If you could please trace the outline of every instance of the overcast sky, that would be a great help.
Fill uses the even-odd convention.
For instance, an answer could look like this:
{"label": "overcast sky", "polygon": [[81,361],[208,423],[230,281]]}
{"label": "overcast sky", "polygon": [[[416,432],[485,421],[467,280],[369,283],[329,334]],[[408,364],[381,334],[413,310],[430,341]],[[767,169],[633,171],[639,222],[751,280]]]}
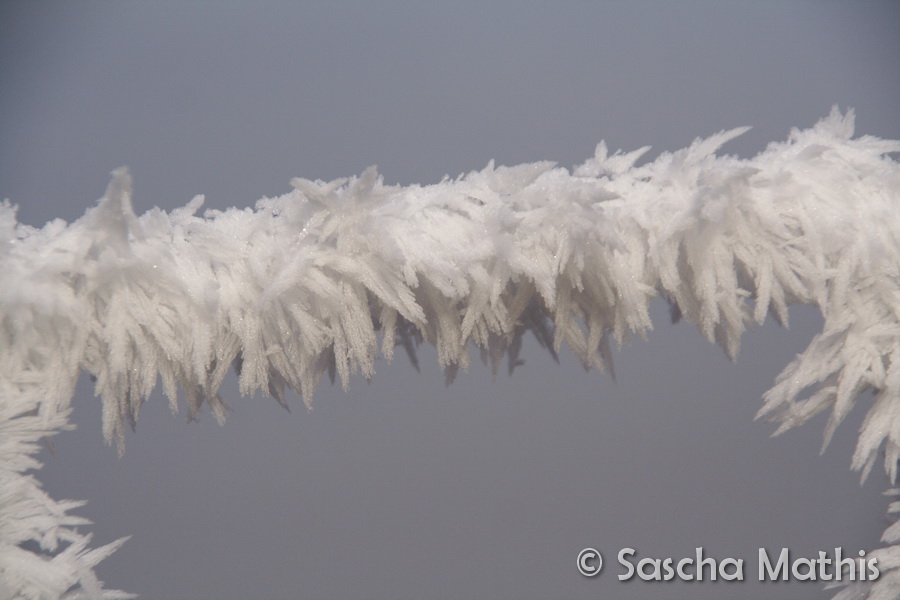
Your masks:
{"label": "overcast sky", "polygon": [[[885,522],[887,480],[877,469],[863,487],[848,467],[863,406],[853,412],[823,456],[819,455],[825,418],[771,440],[772,425],[752,420],[775,376],[808,342],[822,322],[814,309],[795,307],[789,332],[772,323],[747,334],[737,363],[731,363],[688,323],[670,324],[664,306],[656,304],[653,334],[616,352],[616,382],[563,353],[559,365],[529,342],[524,369],[494,377],[479,362],[446,388],[433,349],[422,349],[418,374],[401,355],[390,365],[380,362],[373,382],[355,378],[348,393],[325,384],[309,413],[294,395],[290,414],[267,398],[240,398],[234,377],[222,391],[233,411],[223,428],[207,413],[195,424],[172,416],[161,393],[150,398],[122,459],[101,441],[99,401],[84,377],[73,400],[78,431],[58,436],[40,477],[55,498],[82,498],[98,545],[129,534],[133,539],[98,568],[106,583],[153,600],[213,600],[315,598],[672,598],[817,599],[830,597],[819,583],[758,584],[755,572],[757,548],[790,548],[793,557],[876,547]],[[201,192],[208,207],[251,206],[257,198],[288,192],[291,177],[333,179],[377,165],[388,183],[431,183],[485,166],[549,159],[568,167],[583,162],[602,138],[613,150],[652,145],[651,157],[722,129],[752,124],[753,130],[723,150],[748,156],[825,116],[833,104],[857,109],[857,133],[900,139],[900,6],[895,2],[753,1],[631,2],[624,2],[309,2],[4,2],[0,11],[0,195],[19,205],[19,221],[38,227],[51,218],[76,219],[103,194],[111,169],[128,164],[135,178],[135,210],[179,207]],[[630,546],[641,556],[690,557],[699,545],[713,558],[745,558],[749,580],[742,583],[647,584],[617,582],[616,552]],[[576,556],[585,545],[601,549],[608,563],[602,576],[588,580],[576,572]]]}

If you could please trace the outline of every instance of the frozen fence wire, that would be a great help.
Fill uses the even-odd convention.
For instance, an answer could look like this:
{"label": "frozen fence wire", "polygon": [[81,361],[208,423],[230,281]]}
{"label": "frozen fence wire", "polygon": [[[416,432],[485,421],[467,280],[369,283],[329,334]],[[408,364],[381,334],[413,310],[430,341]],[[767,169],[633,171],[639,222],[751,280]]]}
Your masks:
{"label": "frozen fence wire", "polygon": [[[72,225],[56,220],[39,229],[17,224],[12,205],[0,209],[0,598],[125,597],[121,592],[104,592],[91,567],[121,542],[90,552],[72,503],[48,499],[32,475],[40,440],[66,428],[70,399],[80,369],[93,375],[104,406],[104,435],[123,449],[125,427],[134,422],[159,377],[174,409],[180,389],[191,416],[205,404],[220,421],[227,407],[216,393],[229,367],[238,370],[242,394],[262,390],[284,403],[286,387],[299,392],[308,404],[323,374],[338,375],[346,387],[354,370],[371,378],[378,353],[390,359],[398,343],[412,352],[421,340],[433,344],[447,373],[467,365],[471,343],[496,367],[506,358],[515,366],[522,335],[529,330],[554,353],[565,343],[589,367],[610,368],[609,344],[650,330],[649,302],[659,295],[733,357],[747,324],[762,323],[770,312],[786,324],[790,303],[817,305],[824,317],[823,330],[779,376],[759,412],[784,431],[830,409],[826,441],[864,390],[876,395],[861,432],[852,465],[867,475],[883,447],[885,469],[894,483],[900,451],[900,170],[888,153],[900,151],[900,142],[853,135],[853,114],[835,111],[827,118],[748,160],[714,154],[720,146],[746,129],[722,132],[638,167],[641,151],[610,155],[601,142],[594,157],[570,171],[548,162],[485,169],[431,186],[385,186],[373,167],[357,177],[329,182],[294,179],[292,193],[258,201],[254,209],[199,212],[202,197],[168,214],[156,208],[138,217],[132,210],[130,176],[117,169],[101,203]],[[900,595],[900,545],[878,550],[883,576],[866,591],[871,599]],[[891,527],[884,541],[897,541]]]}

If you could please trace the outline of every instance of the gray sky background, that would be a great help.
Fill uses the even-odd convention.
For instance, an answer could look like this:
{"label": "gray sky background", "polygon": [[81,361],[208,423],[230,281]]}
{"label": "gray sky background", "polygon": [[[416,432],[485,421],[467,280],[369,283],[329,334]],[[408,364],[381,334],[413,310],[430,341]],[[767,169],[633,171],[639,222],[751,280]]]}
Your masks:
{"label": "gray sky background", "polygon": [[[446,388],[433,349],[422,349],[418,374],[404,357],[378,365],[374,381],[354,380],[349,394],[325,384],[311,413],[293,396],[291,415],[266,398],[240,399],[233,377],[222,392],[234,410],[223,428],[207,414],[194,424],[172,416],[161,393],[150,399],[121,459],[101,441],[99,401],[83,378],[74,401],[77,431],[58,436],[40,476],[53,497],[88,499],[80,514],[93,520],[96,543],[135,536],[98,570],[108,584],[152,599],[425,598],[829,598],[820,583],[756,583],[756,549],[790,547],[793,556],[875,547],[884,525],[886,478],[877,470],[862,488],[848,466],[866,398],[819,457],[825,418],[771,440],[772,425],[752,421],[764,390],[821,325],[816,311],[797,306],[788,332],[771,323],[747,334],[736,365],[687,323],[672,325],[658,303],[649,341],[636,340],[616,353],[617,380],[584,369],[566,352],[558,366],[532,342],[525,348],[526,367],[494,378],[479,362]],[[654,145],[651,157],[725,128],[752,124],[753,130],[724,149],[746,157],[827,115],[832,103],[857,109],[857,132],[900,139],[900,5],[895,2],[457,2],[441,4],[402,2],[58,2],[11,1],[0,7],[0,196],[19,204],[19,221],[37,226],[56,216],[72,222],[103,193],[111,169],[128,164],[135,177],[135,209],[173,209],[203,192],[207,208],[251,206],[258,197],[287,193],[291,176],[328,179],[357,173],[376,163],[388,183],[430,183],[484,166],[550,159],[568,167],[586,160],[602,138],[613,149]],[[745,558],[745,583],[620,583],[614,555],[623,547],[637,548],[640,557],[691,556],[698,545],[710,556]],[[601,577],[586,580],[575,569],[576,554],[587,545],[602,550],[607,564]]]}

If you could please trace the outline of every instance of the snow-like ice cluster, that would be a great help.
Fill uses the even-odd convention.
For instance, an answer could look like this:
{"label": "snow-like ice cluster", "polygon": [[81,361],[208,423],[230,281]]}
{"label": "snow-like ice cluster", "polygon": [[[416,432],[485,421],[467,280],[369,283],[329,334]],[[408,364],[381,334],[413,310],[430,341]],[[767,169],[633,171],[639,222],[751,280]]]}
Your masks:
{"label": "snow-like ice cluster", "polygon": [[[548,162],[485,169],[429,186],[385,186],[373,167],[357,177],[329,182],[294,179],[292,193],[258,201],[254,209],[210,211],[198,217],[202,197],[168,214],[156,208],[138,217],[132,210],[130,176],[119,168],[100,204],[71,225],[56,220],[39,229],[17,224],[13,206],[0,206],[0,598],[118,598],[121,592],[104,592],[91,567],[121,542],[91,551],[77,527],[85,522],[67,513],[78,504],[47,498],[32,474],[41,439],[65,428],[74,384],[81,369],[93,375],[104,406],[104,435],[120,445],[158,379],[176,409],[179,389],[191,415],[205,404],[220,421],[227,410],[217,391],[229,368],[239,371],[241,392],[264,391],[284,403],[288,387],[310,402],[323,373],[337,374],[346,386],[353,371],[371,377],[378,354],[390,359],[397,344],[412,352],[422,340],[434,345],[448,375],[467,364],[472,343],[496,368],[505,357],[513,368],[524,332],[530,331],[553,352],[564,343],[590,367],[610,368],[609,344],[649,330],[648,303],[659,295],[733,357],[746,325],[763,322],[770,312],[786,324],[790,303],[815,304],[824,316],[824,328],[783,372],[767,395],[759,415],[778,422],[782,431],[830,409],[826,440],[866,389],[875,393],[852,464],[867,474],[884,448],[887,475],[895,482],[900,454],[900,166],[887,155],[900,150],[900,142],[853,135],[853,114],[835,111],[827,118],[748,160],[714,153],[745,129],[723,132],[638,166],[643,150],[610,155],[601,142],[594,157],[571,171]],[[870,599],[900,596],[900,545],[874,551],[883,575],[865,591]],[[896,525],[884,534],[888,544],[900,539]]]}

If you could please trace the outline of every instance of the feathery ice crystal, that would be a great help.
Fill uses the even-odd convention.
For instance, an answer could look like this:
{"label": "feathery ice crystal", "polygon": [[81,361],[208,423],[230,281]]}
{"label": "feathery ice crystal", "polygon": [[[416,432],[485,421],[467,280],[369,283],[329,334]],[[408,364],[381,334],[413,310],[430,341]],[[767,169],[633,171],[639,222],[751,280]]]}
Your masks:
{"label": "feathery ice crystal", "polygon": [[[292,193],[257,201],[255,209],[211,211],[200,217],[201,197],[168,214],[155,208],[138,217],[132,210],[130,176],[117,169],[102,201],[72,225],[56,220],[39,229],[18,224],[10,203],[0,205],[0,598],[126,598],[128,593],[104,590],[91,569],[124,540],[90,551],[83,520],[68,513],[80,503],[49,499],[32,474],[41,440],[66,428],[75,381],[81,369],[93,375],[104,406],[104,435],[123,449],[125,425],[133,424],[158,378],[175,408],[179,389],[192,416],[205,404],[220,421],[226,408],[217,391],[229,367],[238,369],[242,394],[262,389],[284,404],[286,387],[299,392],[308,404],[324,372],[339,376],[345,386],[354,370],[371,378],[378,353],[391,360],[396,344],[411,352],[422,340],[434,345],[447,374],[467,365],[471,343],[497,368],[505,356],[512,368],[526,330],[553,353],[564,343],[589,367],[610,368],[610,344],[650,330],[649,302],[659,295],[733,357],[745,327],[772,313],[785,324],[790,303],[814,304],[824,316],[823,331],[784,370],[766,396],[760,415],[778,422],[782,432],[830,409],[826,441],[865,389],[876,396],[860,434],[852,466],[868,474],[883,447],[885,469],[894,483],[900,458],[900,168],[888,153],[900,151],[900,142],[853,135],[853,115],[834,110],[828,118],[749,159],[715,155],[717,148],[746,129],[722,132],[638,166],[643,150],[610,155],[602,142],[594,157],[570,171],[548,162],[485,169],[431,186],[385,186],[373,167],[356,177],[329,182],[294,179]],[[883,575],[861,592],[873,599],[900,596],[900,544],[873,551]],[[887,544],[900,540],[897,524],[884,533]],[[848,587],[838,597],[860,592]]]}

